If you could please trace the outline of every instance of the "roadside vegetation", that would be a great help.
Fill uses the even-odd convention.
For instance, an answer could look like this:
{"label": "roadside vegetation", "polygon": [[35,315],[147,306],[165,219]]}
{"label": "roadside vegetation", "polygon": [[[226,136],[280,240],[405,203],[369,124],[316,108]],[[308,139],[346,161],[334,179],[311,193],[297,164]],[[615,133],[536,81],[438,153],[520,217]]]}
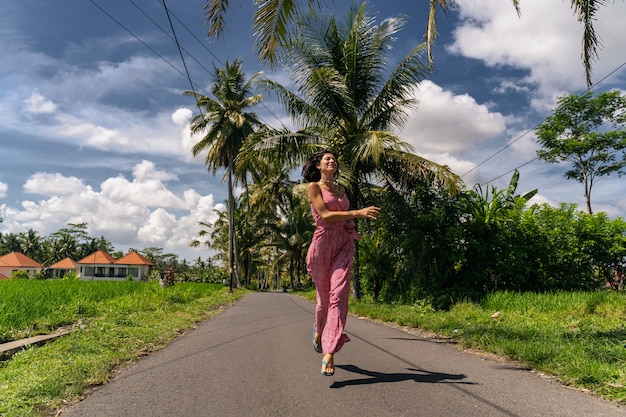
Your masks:
{"label": "roadside vegetation", "polygon": [[229,293],[226,286],[213,284],[181,283],[162,289],[158,283],[132,282],[83,282],[71,280],[10,280],[0,282],[0,334],[5,342],[25,337],[48,333],[65,326],[74,328],[73,332],[38,347],[30,347],[0,361],[0,416],[48,416],[52,411],[79,399],[91,387],[102,384],[109,380],[115,370],[165,346],[170,341],[193,327],[195,323],[213,316],[230,303],[244,294],[244,289]]}

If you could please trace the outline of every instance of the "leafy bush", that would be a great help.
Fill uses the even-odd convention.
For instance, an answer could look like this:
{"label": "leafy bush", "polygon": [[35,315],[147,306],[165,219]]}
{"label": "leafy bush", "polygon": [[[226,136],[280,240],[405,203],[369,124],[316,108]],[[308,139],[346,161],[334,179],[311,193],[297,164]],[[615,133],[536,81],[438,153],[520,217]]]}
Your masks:
{"label": "leafy bush", "polygon": [[28,272],[22,270],[18,270],[13,272],[10,277],[11,280],[26,280],[30,279]]}

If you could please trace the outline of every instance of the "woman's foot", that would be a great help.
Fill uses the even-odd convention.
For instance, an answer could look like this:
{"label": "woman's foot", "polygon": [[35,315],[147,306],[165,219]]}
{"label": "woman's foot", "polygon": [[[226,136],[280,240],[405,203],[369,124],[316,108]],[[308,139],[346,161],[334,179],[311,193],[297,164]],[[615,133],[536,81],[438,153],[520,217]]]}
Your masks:
{"label": "woman's foot", "polygon": [[321,343],[321,339],[320,335],[316,332],[316,327],[314,323],[313,330],[313,338],[312,342],[313,348],[317,353],[322,353]]}
{"label": "woman's foot", "polygon": [[322,360],[322,364],[320,372],[324,375],[326,376],[330,376],[334,375],[334,355],[330,353],[326,353],[323,358]]}

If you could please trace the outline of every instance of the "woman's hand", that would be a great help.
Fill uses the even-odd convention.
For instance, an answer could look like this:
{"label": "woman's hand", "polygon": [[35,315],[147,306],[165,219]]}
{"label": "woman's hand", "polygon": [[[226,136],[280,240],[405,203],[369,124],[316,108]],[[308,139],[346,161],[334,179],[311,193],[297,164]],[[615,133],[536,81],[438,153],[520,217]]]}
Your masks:
{"label": "woman's hand", "polygon": [[357,217],[362,218],[366,218],[375,220],[379,218],[380,216],[380,208],[375,206],[372,206],[364,208],[357,210]]}

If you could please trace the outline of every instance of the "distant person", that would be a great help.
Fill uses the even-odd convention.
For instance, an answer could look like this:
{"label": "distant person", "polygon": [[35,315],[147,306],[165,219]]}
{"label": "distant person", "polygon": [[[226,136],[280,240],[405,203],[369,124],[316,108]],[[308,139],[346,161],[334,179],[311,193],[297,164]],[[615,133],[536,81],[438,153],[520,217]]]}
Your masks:
{"label": "distant person", "polygon": [[334,374],[334,356],[350,338],[344,332],[348,309],[351,268],[355,248],[354,241],[361,238],[354,228],[356,224],[351,220],[357,218],[378,219],[381,210],[374,206],[356,210],[349,210],[350,205],[344,188],[335,182],[339,168],[336,154],[330,150],[322,150],[312,155],[304,165],[302,173],[308,184],[308,195],[316,227],[306,259],[308,269],[316,288],[316,300],[315,321],[313,329],[313,348],[319,353],[324,353],[321,369],[323,375],[329,376]]}

